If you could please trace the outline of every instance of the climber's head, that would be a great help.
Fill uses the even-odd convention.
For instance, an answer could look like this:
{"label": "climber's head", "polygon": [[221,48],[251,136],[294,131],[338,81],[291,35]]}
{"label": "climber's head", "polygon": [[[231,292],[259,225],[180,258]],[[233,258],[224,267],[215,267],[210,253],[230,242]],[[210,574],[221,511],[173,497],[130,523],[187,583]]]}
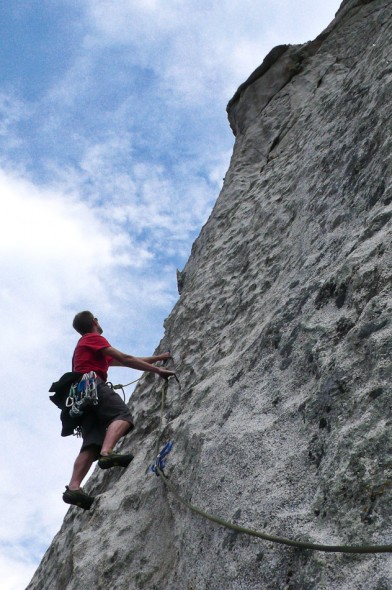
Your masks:
{"label": "climber's head", "polygon": [[73,321],[73,327],[79,334],[83,335],[87,333],[98,332],[96,333],[102,334],[103,330],[99,324],[98,319],[89,311],[84,311],[77,313]]}

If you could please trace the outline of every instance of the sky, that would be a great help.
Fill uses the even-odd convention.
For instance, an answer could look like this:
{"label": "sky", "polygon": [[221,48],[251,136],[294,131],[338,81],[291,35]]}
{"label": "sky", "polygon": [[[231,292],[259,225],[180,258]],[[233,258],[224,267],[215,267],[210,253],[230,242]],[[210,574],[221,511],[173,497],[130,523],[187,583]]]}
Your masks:
{"label": "sky", "polygon": [[[16,0],[0,3],[0,352],[3,359],[3,392],[0,403],[0,428],[6,445],[0,468],[0,581],[2,590],[24,590],[58,529],[68,508],[61,498],[81,442],[74,437],[60,438],[59,411],[48,399],[50,384],[70,369],[71,358],[78,336],[72,329],[72,319],[79,310],[90,309],[98,318],[111,345],[137,357],[152,354],[163,335],[163,323],[178,299],[176,269],[184,268],[192,244],[209,215],[221,189],[234,141],[226,116],[226,103],[272,48],[281,43],[303,43],[316,37],[331,21],[339,7],[340,0],[216,0],[192,2],[188,0]],[[119,384],[141,376],[137,371],[113,368],[109,379]]]}

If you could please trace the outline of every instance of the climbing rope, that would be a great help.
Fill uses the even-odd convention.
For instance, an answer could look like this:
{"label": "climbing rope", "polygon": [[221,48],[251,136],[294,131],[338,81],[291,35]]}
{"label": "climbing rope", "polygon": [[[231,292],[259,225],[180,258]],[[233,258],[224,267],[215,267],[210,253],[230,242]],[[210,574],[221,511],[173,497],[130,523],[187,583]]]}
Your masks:
{"label": "climbing rope", "polygon": [[160,453],[158,452],[162,431],[162,427],[164,407],[168,386],[168,381],[165,381],[162,388],[161,399],[161,406],[159,430],[156,446],[156,458],[155,462],[151,467],[151,471],[159,475],[161,480],[179,502],[195,513],[206,519],[235,532],[244,534],[259,538],[271,542],[314,551],[359,554],[392,553],[392,545],[332,545],[320,544],[303,541],[298,541],[277,536],[254,530],[250,528],[240,526],[204,511],[183,498],[176,488],[164,473],[164,468],[165,464],[163,459],[170,451],[172,447],[172,443],[167,443]]}
{"label": "climbing rope", "polygon": [[180,495],[175,487],[160,468],[156,467],[157,471],[165,485],[168,487],[177,500],[192,511],[209,520],[238,533],[242,533],[276,543],[292,546],[298,548],[309,549],[315,551],[329,552],[352,553],[362,554],[375,553],[386,553],[392,552],[392,545],[367,545],[361,546],[331,545],[319,544],[302,541],[292,540],[258,531],[237,525],[207,512],[199,508],[186,500]]}
{"label": "climbing rope", "polygon": [[134,380],[129,383],[124,385],[120,384],[116,385],[113,385],[112,388],[116,390],[117,389],[123,389],[128,386],[137,382],[142,379],[141,378],[140,376],[139,378]]}
{"label": "climbing rope", "polygon": [[168,389],[168,380],[165,380],[162,387],[161,397],[160,412],[159,431],[155,447],[155,454],[157,458],[159,454],[160,439],[161,441],[162,432],[162,428],[165,402]]}
{"label": "climbing rope", "polygon": [[126,384],[121,384],[113,385],[113,383],[109,382],[108,382],[105,384],[109,386],[114,390],[122,390],[122,392],[124,403],[126,400],[126,398],[124,388],[128,387],[128,386],[133,384],[137,382],[141,379],[141,377],[137,379]]}

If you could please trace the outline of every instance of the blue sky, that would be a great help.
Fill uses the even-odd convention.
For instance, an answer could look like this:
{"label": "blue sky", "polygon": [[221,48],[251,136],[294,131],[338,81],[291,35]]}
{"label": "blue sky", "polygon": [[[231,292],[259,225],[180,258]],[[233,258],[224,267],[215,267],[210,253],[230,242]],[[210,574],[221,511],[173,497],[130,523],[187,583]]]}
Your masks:
{"label": "blue sky", "polygon": [[[237,88],[261,62],[272,47],[282,43],[303,43],[315,37],[331,22],[340,1],[288,0],[221,0],[210,1],[148,0],[16,0],[0,4],[0,273],[1,354],[6,359],[2,383],[9,384],[1,399],[1,427],[7,450],[0,468],[0,576],[3,590],[24,590],[68,509],[61,499],[80,441],[60,438],[57,409],[47,400],[49,384],[67,370],[77,337],[70,326],[74,315],[82,309],[91,309],[104,325],[106,338],[116,347],[135,355],[151,354],[163,334],[162,323],[177,300],[176,269],[184,267],[193,241],[208,217],[221,188],[234,141],[226,117],[226,104]],[[113,369],[111,380],[123,383],[137,377],[137,372]]]}

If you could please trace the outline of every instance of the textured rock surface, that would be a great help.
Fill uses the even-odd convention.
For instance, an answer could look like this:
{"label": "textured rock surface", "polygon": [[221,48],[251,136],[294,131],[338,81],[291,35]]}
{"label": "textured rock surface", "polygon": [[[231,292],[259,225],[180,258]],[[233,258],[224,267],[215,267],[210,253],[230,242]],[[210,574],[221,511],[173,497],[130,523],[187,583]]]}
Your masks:
{"label": "textured rock surface", "polygon": [[[166,402],[162,442],[172,438],[175,445],[166,471],[189,501],[235,523],[287,537],[336,544],[391,543],[391,407],[392,301],[390,293],[392,270],[392,162],[392,6],[390,0],[346,0],[332,25],[313,42],[302,46],[284,46],[274,51],[229,103],[229,117],[236,139],[232,162],[214,210],[195,244],[182,276],[180,299],[165,324],[165,336],[160,348],[171,346],[183,389],[171,383]],[[159,429],[160,402],[157,378],[146,374],[131,400],[138,427],[121,445],[136,452],[134,463],[124,472],[94,472],[87,488],[99,498],[88,514],[71,508],[28,588],[32,590],[284,590],[386,590],[392,588],[392,558],[389,554],[364,556],[323,553],[295,549],[236,534],[208,522],[179,505],[157,477],[148,473]]]}

